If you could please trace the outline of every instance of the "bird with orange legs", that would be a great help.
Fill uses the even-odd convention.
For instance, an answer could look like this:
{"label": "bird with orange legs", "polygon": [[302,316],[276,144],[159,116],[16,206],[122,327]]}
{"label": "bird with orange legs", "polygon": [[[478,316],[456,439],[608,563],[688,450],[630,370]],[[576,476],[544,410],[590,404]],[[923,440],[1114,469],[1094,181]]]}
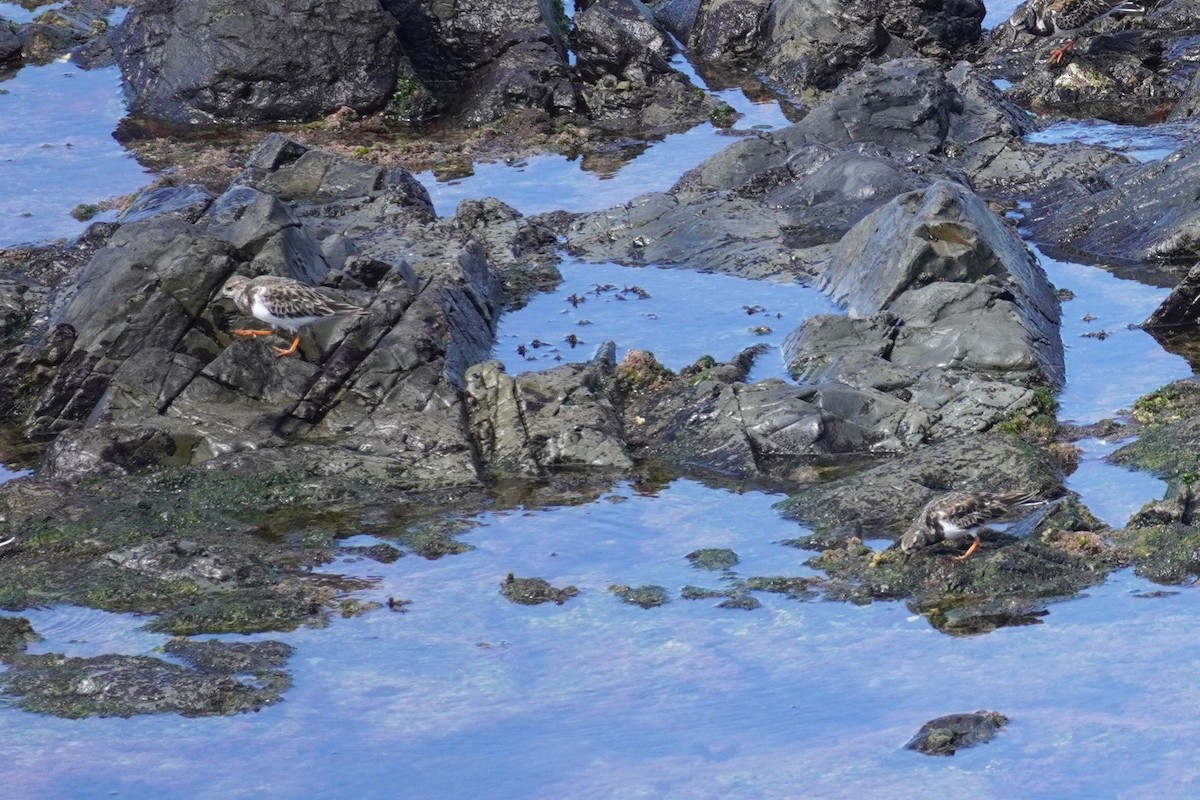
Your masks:
{"label": "bird with orange legs", "polygon": [[1033,493],[995,493],[955,491],[936,497],[926,504],[913,524],[899,541],[900,550],[907,554],[946,541],[956,541],[970,537],[974,540],[965,553],[951,558],[956,561],[965,560],[977,551],[980,545],[979,529],[987,522],[1003,517],[1018,507],[1039,505],[1043,502]]}
{"label": "bird with orange legs", "polygon": [[228,279],[221,291],[223,296],[231,298],[240,311],[274,327],[266,330],[240,329],[231,331],[237,336],[254,337],[271,335],[276,327],[286,329],[295,335],[289,348],[274,348],[281,358],[295,354],[301,340],[300,330],[316,322],[341,315],[361,316],[367,313],[365,308],[327,296],[315,288],[291,279],[274,276],[261,276],[253,278],[236,275]]}

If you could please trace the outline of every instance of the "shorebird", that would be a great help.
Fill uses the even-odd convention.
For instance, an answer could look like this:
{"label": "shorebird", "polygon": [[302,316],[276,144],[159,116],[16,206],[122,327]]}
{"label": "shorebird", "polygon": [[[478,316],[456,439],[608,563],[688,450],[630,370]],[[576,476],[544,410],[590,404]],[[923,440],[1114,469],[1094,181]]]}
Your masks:
{"label": "shorebird", "polygon": [[948,540],[954,541],[972,536],[974,541],[965,553],[959,556],[954,556],[952,560],[965,560],[981,546],[978,530],[985,522],[1004,516],[1016,507],[1037,505],[1043,502],[1033,493],[994,493],[957,491],[936,497],[926,504],[911,527],[900,540],[899,546],[902,552],[907,553]]}
{"label": "shorebird", "polygon": [[1047,61],[1051,64],[1061,64],[1074,46],[1074,35],[1080,30],[1088,27],[1109,16],[1120,14],[1139,14],[1145,12],[1145,8],[1127,0],[1029,0],[1026,5],[1011,17],[1008,24],[1015,29],[1022,29],[1031,34],[1044,37],[1055,36],[1068,37],[1068,41],[1062,46],[1052,50]]}
{"label": "shorebird", "polygon": [[[230,297],[241,312],[254,317],[275,327],[287,329],[295,335],[289,348],[274,348],[280,357],[294,355],[301,339],[300,329],[315,322],[338,315],[362,315],[367,313],[364,308],[326,296],[315,288],[291,279],[273,276],[260,276],[253,279],[235,275],[226,282],[221,291],[223,296]],[[236,329],[232,331],[235,335],[254,337],[273,334],[273,330]]]}

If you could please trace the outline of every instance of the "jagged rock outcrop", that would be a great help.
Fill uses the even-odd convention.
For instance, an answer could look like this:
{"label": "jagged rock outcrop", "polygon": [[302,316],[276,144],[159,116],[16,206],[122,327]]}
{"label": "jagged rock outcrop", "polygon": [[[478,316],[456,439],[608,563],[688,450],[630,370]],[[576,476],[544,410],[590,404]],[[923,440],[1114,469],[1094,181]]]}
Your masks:
{"label": "jagged rock outcrop", "polygon": [[[194,464],[240,452],[296,446],[297,466],[309,467],[317,444],[344,452],[346,469],[379,455],[405,486],[442,485],[477,481],[478,463],[461,398],[466,368],[488,357],[501,298],[500,279],[485,250],[532,255],[537,242],[550,243],[553,237],[532,235],[518,216],[495,209],[496,231],[486,215],[472,214],[469,222],[436,221],[425,189],[403,170],[385,170],[304,147],[277,134],[262,143],[237,181],[211,201],[193,186],[158,191],[140,201],[70,287],[59,293],[43,324],[0,359],[0,380],[19,402],[7,411],[33,438],[55,438],[42,465],[47,478],[130,471],[150,466]],[[226,279],[236,273],[277,275],[334,288],[367,310],[366,315],[318,326],[297,358],[279,359],[263,342],[231,339],[236,312],[217,296]]]}

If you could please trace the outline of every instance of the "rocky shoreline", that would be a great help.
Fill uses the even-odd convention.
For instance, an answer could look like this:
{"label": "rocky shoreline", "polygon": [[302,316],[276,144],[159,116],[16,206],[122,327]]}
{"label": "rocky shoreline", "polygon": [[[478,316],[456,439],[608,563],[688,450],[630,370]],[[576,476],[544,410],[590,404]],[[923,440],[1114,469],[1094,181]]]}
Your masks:
{"label": "rocky shoreline", "polygon": [[[1193,147],[1146,166],[1099,146],[1030,144],[1025,137],[1043,123],[1024,110],[1124,120],[1184,118],[1195,101],[1179,42],[1200,18],[1181,0],[1078,44],[1066,67],[1045,63],[1046,43],[1004,25],[985,35],[980,2],[919,11],[910,4],[839,3],[828,19],[757,0],[580,3],[570,22],[554,2],[444,8],[423,1],[351,4],[332,17],[320,2],[280,19],[253,2],[231,17],[215,4],[154,0],[133,6],[123,22],[49,44],[46,15],[102,20],[106,5],[67,4],[0,39],[0,61],[77,48],[77,59],[121,65],[140,142],[222,126],[258,143],[234,169],[177,171],[73,244],[0,250],[0,420],[10,452],[37,451],[36,474],[0,486],[0,538],[18,537],[0,553],[0,608],[58,601],[155,615],[150,627],[182,636],[289,629],[333,614],[371,611],[345,596],[358,586],[307,571],[334,558],[340,536],[366,530],[398,534],[401,550],[432,558],[461,550],[445,520],[519,493],[528,505],[594,496],[617,479],[690,474],[787,490],[783,512],[814,530],[799,542],[826,577],[748,576],[721,590],[687,589],[747,609],[754,590],[837,600],[904,599],[938,629],[958,636],[1037,621],[1047,602],[1072,595],[1128,564],[1156,580],[1179,583],[1200,573],[1193,553],[1191,383],[1166,388],[1134,409],[1142,438],[1118,457],[1173,480],[1171,494],[1113,532],[1069,497],[1022,532],[992,536],[968,563],[871,551],[862,539],[897,538],[927,499],[947,490],[1030,491],[1057,499],[1072,461],[1069,430],[1057,427],[1053,395],[1065,382],[1059,297],[1005,212],[1021,200],[1033,238],[1085,258],[1149,263],[1184,274],[1198,259]],[[500,314],[555,284],[563,250],[584,261],[662,265],[813,282],[848,311],[805,320],[786,344],[792,381],[747,382],[758,352],[704,353],[678,375],[637,350],[618,363],[608,342],[586,361],[513,376],[489,358]],[[597,213],[527,216],[495,199],[463,202],[452,217],[437,216],[424,186],[403,166],[392,134],[470,137],[498,121],[537,121],[521,148],[587,130],[569,146],[589,148],[612,136],[651,138],[721,115],[719,104],[670,64],[679,41],[699,70],[766,77],[800,109],[793,126],[743,136],[662,191]],[[125,670],[165,689],[156,696],[45,710],[70,716],[163,710],[224,714],[274,701],[286,685],[285,654],[241,668],[57,663],[22,654],[19,630],[1,651],[3,689],[29,699],[92,669]],[[351,299],[368,313],[319,328],[296,359],[229,334],[246,322],[218,290],[233,274],[289,276]],[[250,59],[279,36],[302,43],[334,30],[333,51],[312,45],[304,70]],[[568,602],[573,590],[510,575],[503,589],[516,602]],[[1158,322],[1186,321],[1196,293],[1185,280]],[[613,587],[618,598],[652,607],[664,600],[659,587]],[[320,129],[265,133],[251,126],[317,120]],[[366,161],[344,143],[381,138]],[[255,693],[230,675],[258,673]]]}

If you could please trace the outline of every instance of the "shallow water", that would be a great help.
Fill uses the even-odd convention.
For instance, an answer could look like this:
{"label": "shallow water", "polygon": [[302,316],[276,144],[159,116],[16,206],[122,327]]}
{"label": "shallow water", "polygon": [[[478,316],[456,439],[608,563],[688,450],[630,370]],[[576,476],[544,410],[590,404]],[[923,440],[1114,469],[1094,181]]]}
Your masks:
{"label": "shallow water", "polygon": [[[837,307],[821,292],[802,284],[759,281],[687,270],[583,263],[568,257],[560,267],[564,279],[557,291],[536,296],[523,308],[502,317],[494,353],[510,374],[545,369],[561,361],[585,361],[606,338],[616,343],[618,361],[632,348],[651,350],[663,365],[677,371],[706,354],[724,362],[750,346],[765,345],[771,349],[757,359],[751,380],[788,376],[781,346],[786,336],[806,318],[821,313],[838,313]],[[573,348],[565,339],[573,334],[579,341]]]}
{"label": "shallow water", "polygon": [[1187,144],[1195,141],[1200,129],[1200,120],[1188,119],[1145,126],[1124,125],[1101,120],[1061,120],[1026,137],[1029,142],[1054,144],[1078,141],[1086,144],[1099,145],[1130,156],[1141,162],[1146,162],[1164,158]]}
{"label": "shallow water", "polygon": [[[1197,694],[1190,671],[1200,600],[1192,589],[1150,598],[1157,588],[1123,572],[1078,600],[1054,605],[1042,624],[966,639],[945,638],[899,604],[804,603],[760,592],[763,608],[750,612],[716,609],[714,601],[679,600],[682,585],[721,586],[722,576],[690,567],[684,555],[697,546],[732,547],[742,558],[736,574],[805,574],[804,552],[775,543],[800,529],[778,518],[770,494],[734,494],[680,479],[655,496],[641,496],[624,486],[586,507],[482,515],[482,525],[464,537],[476,550],[432,562],[410,556],[390,565],[348,559],[330,569],[379,579],[365,599],[414,598],[409,613],[380,612],[275,637],[295,645],[295,686],[278,707],[236,718],[188,720],[170,716],[70,722],[0,708],[0,734],[6,742],[6,784],[15,797],[286,797],[334,798],[549,797],[983,797],[1069,798],[1185,796],[1198,787],[1193,755],[1200,741],[1191,706]],[[931,759],[899,749],[923,722],[936,715],[982,707],[1002,710],[1013,722],[992,744],[946,759]],[[518,607],[499,596],[498,585],[509,570],[578,586],[582,593],[562,606]],[[67,627],[74,653],[138,650],[136,634],[122,621],[116,634],[85,624]],[[653,611],[620,604],[605,589],[613,581],[663,584],[675,598]],[[52,630],[50,617],[34,615],[37,626]]]}
{"label": "shallow water", "polygon": [[[1192,670],[1200,620],[1200,596],[1192,586],[1165,592],[1125,571],[1074,600],[1053,605],[1042,623],[969,638],[946,638],[897,602],[860,607],[755,593],[764,606],[752,612],[716,608],[717,600],[680,600],[683,585],[721,587],[736,577],[809,574],[808,553],[779,543],[806,532],[772,507],[781,497],[757,491],[736,492],[681,478],[651,495],[622,484],[592,503],[570,507],[483,513],[463,539],[476,549],[432,562],[410,555],[388,566],[349,555],[325,569],[377,580],[361,600],[412,599],[407,613],[381,611],[270,637],[292,643],[295,686],[278,706],[232,718],[188,719],[172,716],[66,721],[0,707],[5,798],[251,798],[642,797],[665,798],[1156,798],[1200,795]],[[541,338],[580,361],[604,338],[653,351],[674,368],[707,353],[725,359],[750,343],[775,342],[811,314],[833,310],[829,302],[801,286],[757,283],[687,271],[568,263],[563,287],[502,320],[497,353],[513,372],[555,364],[548,349],[535,348],[536,363],[517,358],[515,344]],[[1166,293],[1163,289],[1041,256],[1053,284],[1076,293],[1063,307],[1067,373],[1060,418],[1088,423],[1115,414],[1144,392],[1190,372],[1185,363],[1127,324],[1140,322]],[[464,197],[499,196],[522,211],[603,208],[672,182],[731,138],[705,127],[656,144],[606,177],[558,156],[537,157],[520,166],[477,165],[475,176],[449,184],[427,182],[442,214]],[[140,630],[142,618],[60,606],[23,612],[44,637],[31,652],[155,654],[167,637]],[[1103,520],[1114,525],[1164,490],[1161,481],[1104,463],[1116,443],[1088,440],[1069,484]],[[929,759],[900,749],[921,724],[937,715],[981,708],[999,710],[1013,721],[992,743],[945,759]],[[498,593],[508,572],[578,586],[581,593],[561,606],[516,607]],[[651,611],[623,604],[607,591],[611,583],[663,585],[672,600]],[[694,569],[685,556],[699,547],[731,547],[741,558],[730,574]],[[599,284],[640,285],[651,298],[606,291],[573,308],[566,298]],[[14,222],[19,237],[59,236],[47,211]],[[55,108],[41,90],[24,101],[46,131]],[[0,227],[13,223],[6,209],[20,201],[13,183],[0,182]],[[98,145],[78,152],[96,162],[80,172],[110,168],[111,153]],[[26,148],[0,169],[37,168],[38,150]],[[760,359],[755,378],[781,373],[777,349]],[[786,124],[773,105],[760,124]],[[573,351],[562,340],[569,331],[586,341]],[[748,331],[764,322],[775,330],[766,338]],[[0,134],[9,118],[0,94]],[[346,544],[370,544],[378,539],[359,535]],[[1112,334],[1103,339],[1082,336],[1099,328]],[[109,114],[105,103],[82,116]]]}
{"label": "shallow water", "polygon": [[431,171],[416,175],[429,191],[439,216],[452,216],[461,200],[487,196],[496,197],[528,215],[557,210],[580,212],[596,211],[617,206],[645,193],[668,190],[681,175],[750,131],[779,129],[790,124],[774,101],[752,101],[739,89],[727,89],[714,93],[742,115],[731,132],[704,123],[684,133],[671,134],[648,147],[640,143],[614,149],[612,158],[572,158],[551,154],[537,155],[513,164],[504,162],[476,163],[473,176],[439,183]]}
{"label": "shallow water", "polygon": [[89,221],[80,221],[71,216],[72,209],[81,204],[99,204],[139,190],[150,181],[150,175],[111,135],[125,110],[117,67],[84,71],[62,60],[43,66],[25,66],[7,80],[0,79],[0,187],[0,247],[79,235],[92,221],[115,219],[116,211],[101,212]]}

